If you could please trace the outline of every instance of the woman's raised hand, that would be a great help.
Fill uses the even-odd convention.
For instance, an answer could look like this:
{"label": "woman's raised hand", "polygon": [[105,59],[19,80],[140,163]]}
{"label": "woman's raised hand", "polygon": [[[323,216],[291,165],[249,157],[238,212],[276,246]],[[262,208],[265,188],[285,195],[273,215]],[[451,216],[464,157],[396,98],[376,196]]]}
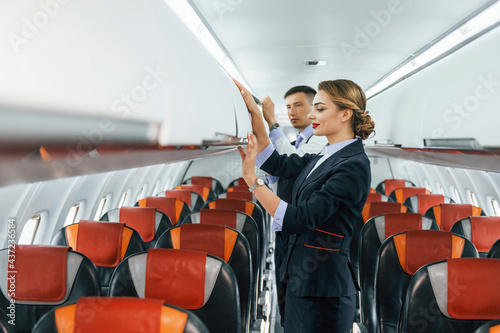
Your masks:
{"label": "woman's raised hand", "polygon": [[249,113],[252,114],[261,115],[260,110],[253,97],[251,93],[239,82],[235,79],[233,78],[234,83],[236,84],[246,104]]}
{"label": "woman's raised hand", "polygon": [[258,153],[257,144],[257,139],[254,134],[248,133],[247,137],[248,141],[246,154],[240,145],[238,148],[242,161],[242,176],[249,187],[254,184],[256,179],[255,168],[255,164]]}
{"label": "woman's raised hand", "polygon": [[[256,150],[256,155],[262,151],[267,146],[271,143],[269,139],[261,112],[251,93],[246,89],[243,85],[233,78],[233,80],[237,86],[241,93],[251,117],[252,124],[252,128],[255,135],[253,135],[254,139],[254,144],[253,149]],[[250,146],[250,140],[249,143]]]}

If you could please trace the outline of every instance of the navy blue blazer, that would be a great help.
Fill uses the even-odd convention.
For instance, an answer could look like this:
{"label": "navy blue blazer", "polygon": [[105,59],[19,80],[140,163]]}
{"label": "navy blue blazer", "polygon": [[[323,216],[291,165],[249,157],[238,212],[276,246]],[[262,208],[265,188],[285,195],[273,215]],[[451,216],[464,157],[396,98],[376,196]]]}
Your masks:
{"label": "navy blue blazer", "polygon": [[281,155],[275,151],[260,168],[269,173],[287,179],[296,179],[292,193],[292,200],[288,205],[283,221],[282,233],[289,237],[288,252],[280,269],[281,279],[288,279],[287,290],[299,297],[309,296],[316,297],[337,297],[353,295],[356,291],[354,280],[348,265],[349,253],[354,223],[359,219],[368,195],[371,181],[370,162],[364,151],[362,140],[357,140],[329,157],[307,177],[307,176],[321,156],[313,154],[307,154],[301,157],[295,154],[289,156]]}

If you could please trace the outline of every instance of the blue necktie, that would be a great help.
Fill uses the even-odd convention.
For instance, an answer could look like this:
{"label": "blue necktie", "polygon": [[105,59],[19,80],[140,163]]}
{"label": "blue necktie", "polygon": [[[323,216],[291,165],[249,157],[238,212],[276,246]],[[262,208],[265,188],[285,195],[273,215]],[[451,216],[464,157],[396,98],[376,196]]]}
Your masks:
{"label": "blue necktie", "polygon": [[303,137],[299,134],[296,140],[295,144],[295,148],[298,148],[300,144],[303,139]]}

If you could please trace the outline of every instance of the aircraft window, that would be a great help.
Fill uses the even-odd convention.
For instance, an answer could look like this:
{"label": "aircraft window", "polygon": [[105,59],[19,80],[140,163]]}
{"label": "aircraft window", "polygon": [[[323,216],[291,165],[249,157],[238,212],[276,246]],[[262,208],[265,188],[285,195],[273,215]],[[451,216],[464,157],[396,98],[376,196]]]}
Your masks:
{"label": "aircraft window", "polygon": [[118,208],[122,208],[120,207],[124,206],[125,201],[128,195],[129,190],[127,190],[127,191],[123,193],[119,203]]}
{"label": "aircraft window", "polygon": [[64,225],[65,226],[75,223],[76,218],[80,209],[80,203],[77,203],[71,207],[66,218]]}
{"label": "aircraft window", "polygon": [[111,196],[107,195],[102,198],[97,209],[96,213],[94,217],[94,220],[99,220],[101,216],[102,216],[104,212],[104,208],[106,207],[106,203],[109,201],[110,197]]}
{"label": "aircraft window", "polygon": [[25,224],[18,242],[18,244],[29,244],[27,245],[33,244],[34,239],[40,222],[41,220],[41,216],[42,215],[39,214],[35,215]]}
{"label": "aircraft window", "polygon": [[457,204],[461,204],[462,202],[462,201],[459,194],[457,189],[455,188],[453,188],[453,192],[455,196],[455,200]]}
{"label": "aircraft window", "polygon": [[472,204],[475,206],[479,206],[477,199],[475,195],[472,191],[469,191],[469,196],[470,194]]}
{"label": "aircraft window", "polygon": [[159,179],[156,183],[152,192],[152,195],[156,195],[159,191],[160,183]]}
{"label": "aircraft window", "polygon": [[138,201],[144,198],[145,198],[145,194],[147,186],[147,184],[144,184],[140,191],[136,201]]}
{"label": "aircraft window", "polygon": [[491,202],[493,209],[494,212],[496,216],[500,216],[500,207],[496,199],[492,198],[491,197]]}
{"label": "aircraft window", "polygon": [[425,179],[424,183],[424,187],[428,190],[432,192],[432,187],[427,179],[426,181]]}
{"label": "aircraft window", "polygon": [[438,184],[438,186],[439,190],[442,195],[445,195],[444,189],[442,185],[440,184]]}

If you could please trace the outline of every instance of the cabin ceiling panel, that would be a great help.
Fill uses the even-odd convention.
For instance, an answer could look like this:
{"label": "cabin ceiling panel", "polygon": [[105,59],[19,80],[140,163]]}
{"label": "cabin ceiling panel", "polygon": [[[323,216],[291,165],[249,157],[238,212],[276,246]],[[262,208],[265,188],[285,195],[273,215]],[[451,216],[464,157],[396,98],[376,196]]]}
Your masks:
{"label": "cabin ceiling panel", "polygon": [[[285,91],[293,85],[306,83],[315,86],[320,80],[344,77],[353,79],[365,89],[407,58],[414,52],[423,47],[489,1],[463,1],[443,0],[439,1],[381,0],[332,1],[316,0],[309,1],[293,0],[254,1],[244,0],[190,0],[231,56],[257,96],[267,94],[279,103]],[[306,68],[304,61],[318,58],[329,61],[326,67]]]}

